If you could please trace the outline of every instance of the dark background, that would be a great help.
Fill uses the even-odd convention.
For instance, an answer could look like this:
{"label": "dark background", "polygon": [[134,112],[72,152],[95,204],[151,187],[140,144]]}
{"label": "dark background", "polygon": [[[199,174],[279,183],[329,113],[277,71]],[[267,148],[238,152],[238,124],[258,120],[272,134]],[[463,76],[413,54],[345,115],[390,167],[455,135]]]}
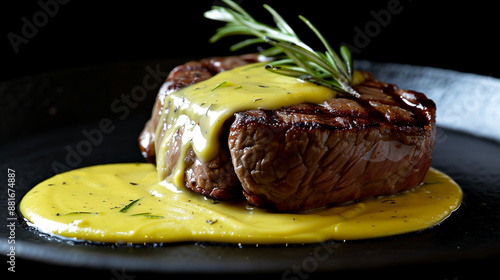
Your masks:
{"label": "dark background", "polygon": [[[59,0],[62,4],[54,0],[37,0],[32,1],[3,1],[0,5],[0,132],[0,151],[3,166],[16,170],[18,183],[25,191],[38,182],[54,174],[51,164],[55,161],[66,164],[68,155],[66,147],[74,148],[87,138],[81,132],[97,129],[100,120],[108,116],[118,128],[104,138],[102,145],[94,146],[92,156],[85,157],[78,167],[109,162],[132,162],[141,158],[135,139],[149,116],[157,90],[148,94],[148,98],[123,121],[109,106],[123,94],[130,95],[134,87],[141,85],[145,67],[172,66],[168,59],[180,60],[230,54],[229,46],[240,38],[226,39],[210,45],[208,39],[222,23],[206,20],[202,14],[213,4],[219,4],[218,0],[194,1],[110,1]],[[480,74],[500,78],[497,9],[495,5],[477,1],[433,1],[401,0],[397,6],[400,13],[393,13],[385,26],[378,24],[373,14],[382,15],[395,0],[369,1],[306,1],[236,0],[260,21],[271,22],[270,17],[262,7],[265,2],[274,7],[292,26],[303,39],[319,49],[320,45],[311,33],[297,17],[299,13],[310,19],[322,32],[336,49],[343,42],[356,46],[357,31],[375,26],[369,39],[352,57],[374,61],[430,66]],[[496,204],[489,192],[495,177],[482,176],[477,170],[488,173],[482,164],[490,164],[481,157],[494,158],[487,145],[483,150],[467,142],[451,143],[456,134],[449,132],[450,141],[440,146],[435,158],[443,157],[452,162],[440,162],[442,168],[464,185],[483,186],[476,193],[469,189],[467,204],[461,208],[462,216],[454,215],[454,223],[443,224],[444,231],[427,231],[424,236],[431,236],[436,246],[425,247],[431,251],[447,247],[458,255],[443,260],[448,262],[444,269],[463,269],[475,273],[478,263],[491,270],[498,261],[497,244],[485,255],[468,255],[453,247],[460,244],[463,250],[472,249],[476,242],[484,244],[483,239],[477,241],[475,236],[494,236],[493,225],[488,224],[493,209]],[[40,269],[63,272],[75,268],[50,266],[44,262],[30,262],[20,256],[18,264],[21,271],[39,273]],[[19,44],[17,54],[8,36],[22,36],[27,22],[34,25],[34,19],[41,22],[26,43]],[[418,272],[413,265],[409,270],[404,267],[399,271],[415,271],[418,276],[441,267],[441,262]],[[18,228],[18,240],[30,239],[32,234]],[[404,251],[405,237],[396,237],[401,243],[396,243],[395,252]],[[376,245],[366,247],[363,242],[357,244],[373,254],[378,253]],[[420,243],[408,244],[412,255],[420,250]],[[468,228],[469,224],[460,220],[477,223],[482,226]],[[115,276],[106,270],[103,275],[109,279]],[[24,193],[16,189],[18,203]],[[54,73],[46,73],[69,68],[78,69]],[[50,15],[42,8],[50,3]],[[73,248],[85,250],[95,248],[82,246]],[[465,146],[468,153],[458,152]],[[378,268],[387,277],[385,268]],[[255,47],[244,51],[255,52]],[[366,251],[353,250],[355,254]],[[17,81],[1,83],[13,79]]]}
{"label": "dark background", "polygon": [[[170,58],[200,58],[210,56],[231,54],[228,47],[239,39],[226,39],[214,44],[208,43],[208,39],[222,23],[205,19],[202,14],[213,4],[221,4],[219,0],[193,1],[121,1],[117,2],[64,0],[65,4],[50,0],[35,1],[5,1],[0,4],[1,38],[1,81],[44,72],[104,63],[143,60],[162,60]],[[307,16],[322,32],[336,49],[343,42],[356,46],[356,28],[363,30],[370,25],[372,33],[358,53],[354,53],[354,58],[376,61],[431,66],[500,77],[498,48],[497,11],[496,6],[476,1],[442,1],[390,0],[362,2],[356,1],[275,1],[237,0],[240,4],[260,20],[271,24],[271,18],[262,7],[263,2],[270,4],[290,23],[304,41],[313,40],[312,46],[321,47],[297,17],[298,13]],[[37,19],[39,27],[24,43],[19,43],[17,54],[8,36],[21,35],[27,20],[33,24]],[[390,3],[395,4],[400,12],[392,15],[383,26],[376,22],[373,14],[387,9]],[[52,3],[52,16],[45,12],[45,17],[39,13],[44,10],[39,3]],[[245,52],[254,52],[256,48],[247,48]],[[57,2],[57,10],[53,5]]]}

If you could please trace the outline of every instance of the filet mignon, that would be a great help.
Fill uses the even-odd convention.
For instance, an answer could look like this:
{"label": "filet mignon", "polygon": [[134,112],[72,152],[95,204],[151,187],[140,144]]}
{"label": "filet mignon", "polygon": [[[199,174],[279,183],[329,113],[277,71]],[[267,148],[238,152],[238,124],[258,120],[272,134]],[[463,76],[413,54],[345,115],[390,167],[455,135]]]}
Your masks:
{"label": "filet mignon", "polygon": [[[186,155],[185,186],[194,191],[216,199],[227,200],[239,197],[243,194],[249,204],[277,211],[293,212],[353,201],[375,196],[392,194],[414,188],[422,182],[430,166],[435,136],[435,104],[423,94],[414,91],[398,89],[395,85],[383,83],[375,79],[368,73],[363,73],[366,80],[353,88],[360,94],[360,98],[346,97],[334,98],[319,104],[302,104],[274,110],[250,110],[237,113],[226,122],[226,129],[221,138],[218,156],[209,162],[201,162],[192,150]],[[246,56],[208,59],[197,62],[189,62],[172,70],[157,98],[152,117],[141,134],[139,143],[144,156],[151,162],[155,162],[154,140],[154,133],[162,110],[170,110],[163,102],[165,95],[180,88],[209,78],[222,71],[257,61],[255,54]],[[169,163],[174,164],[179,155],[169,151]],[[170,146],[170,151],[175,151],[179,141],[174,139]]]}

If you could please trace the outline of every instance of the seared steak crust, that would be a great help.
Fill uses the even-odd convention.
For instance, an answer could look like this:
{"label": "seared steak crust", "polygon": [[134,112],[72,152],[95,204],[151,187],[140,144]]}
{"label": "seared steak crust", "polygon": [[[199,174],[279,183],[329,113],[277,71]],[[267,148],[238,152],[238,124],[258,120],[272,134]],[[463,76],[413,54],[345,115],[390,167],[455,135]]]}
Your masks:
{"label": "seared steak crust", "polygon": [[[229,146],[235,171],[242,184],[245,197],[250,204],[263,208],[269,208],[280,211],[295,211],[309,209],[381,195],[387,195],[413,188],[422,182],[430,166],[432,152],[434,144],[434,103],[418,92],[397,89],[393,86],[373,80],[368,76],[369,80],[363,84],[354,88],[361,94],[361,99],[340,98],[329,100],[320,105],[304,104],[271,111],[254,110],[237,113],[230,130]],[[423,109],[401,102],[401,98],[418,100]]]}
{"label": "seared steak crust", "polygon": [[[370,74],[364,73],[366,81],[353,87],[362,95],[359,99],[349,97],[332,99],[319,104],[302,104],[275,110],[250,110],[236,113],[233,119],[227,121],[226,132],[222,135],[219,155],[213,160],[202,163],[191,150],[185,160],[187,167],[185,173],[186,187],[207,196],[219,199],[231,199],[243,193],[249,204],[278,211],[290,212],[304,210],[376,196],[392,194],[413,188],[422,182],[430,166],[435,136],[435,104],[421,93],[399,89],[394,85],[383,83],[374,79]],[[232,62],[227,68],[221,67],[221,58],[188,63],[173,70],[159,94],[153,113],[140,138],[141,149],[146,158],[154,162],[154,130],[158,122],[158,114],[165,109],[162,103],[164,97],[168,92],[199,81],[199,71],[208,78],[221,71],[250,62],[256,62],[255,57],[245,56],[241,58],[230,57],[225,59]],[[187,76],[187,79],[174,79]]]}

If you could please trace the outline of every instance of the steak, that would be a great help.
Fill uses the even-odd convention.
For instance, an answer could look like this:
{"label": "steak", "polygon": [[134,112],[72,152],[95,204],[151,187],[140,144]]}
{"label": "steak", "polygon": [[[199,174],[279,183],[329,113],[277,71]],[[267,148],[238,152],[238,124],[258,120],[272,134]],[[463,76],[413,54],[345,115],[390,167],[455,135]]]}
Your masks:
{"label": "steak", "polygon": [[[191,190],[216,199],[227,200],[241,197],[241,192],[250,205],[277,211],[292,212],[311,209],[409,190],[422,183],[430,165],[435,139],[435,104],[422,93],[400,89],[394,85],[380,82],[367,73],[363,73],[365,81],[353,87],[362,97],[339,97],[325,101],[321,104],[302,104],[282,108],[278,110],[251,110],[235,113],[233,118],[226,121],[225,131],[222,135],[218,155],[208,162],[201,162],[192,150],[186,155],[185,186]],[[237,57],[215,58],[187,63],[172,70],[157,98],[152,115],[140,137],[140,146],[144,156],[151,162],[155,162],[154,141],[162,141],[153,137],[161,111],[170,109],[163,102],[164,96],[175,90],[208,78],[222,71],[257,61],[255,54]],[[174,164],[178,157],[174,152],[179,144],[174,138],[170,146],[168,162]]]}

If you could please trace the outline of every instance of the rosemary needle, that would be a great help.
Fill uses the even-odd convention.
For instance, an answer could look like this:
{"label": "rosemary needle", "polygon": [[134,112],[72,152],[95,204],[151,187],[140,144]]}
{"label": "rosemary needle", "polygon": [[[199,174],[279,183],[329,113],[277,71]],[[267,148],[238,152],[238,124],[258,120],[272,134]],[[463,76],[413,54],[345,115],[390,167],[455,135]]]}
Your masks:
{"label": "rosemary needle", "polygon": [[140,198],[135,200],[134,200],[127,205],[118,211],[121,212],[127,212],[130,207],[131,207],[140,200]]}

